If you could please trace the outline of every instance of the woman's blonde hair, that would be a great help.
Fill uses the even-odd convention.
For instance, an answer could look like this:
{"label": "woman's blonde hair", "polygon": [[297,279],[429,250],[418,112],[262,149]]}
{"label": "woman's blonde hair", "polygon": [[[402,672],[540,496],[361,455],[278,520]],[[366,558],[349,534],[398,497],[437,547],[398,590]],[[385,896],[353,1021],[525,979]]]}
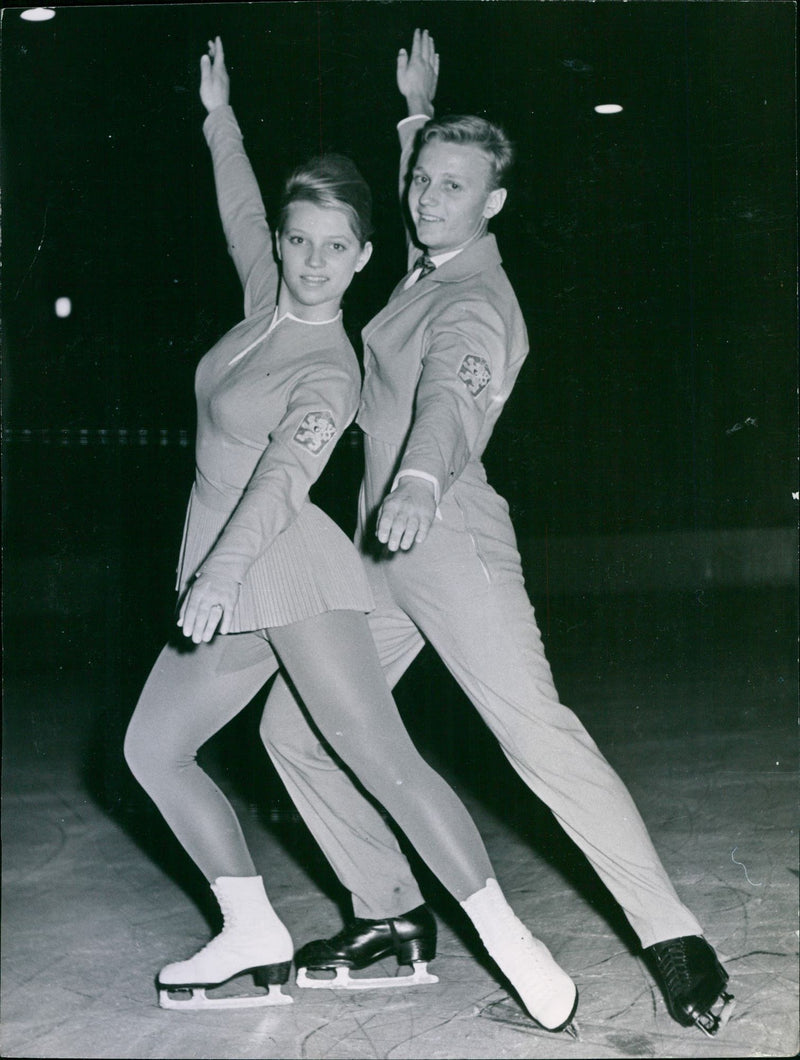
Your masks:
{"label": "woman's blonde hair", "polygon": [[341,210],[348,216],[352,230],[362,248],[372,235],[372,195],[369,187],[353,162],[344,155],[329,153],[311,159],[294,170],[285,183],[281,200],[277,227],[279,232],[286,223],[289,205],[296,201],[307,201],[321,207]]}

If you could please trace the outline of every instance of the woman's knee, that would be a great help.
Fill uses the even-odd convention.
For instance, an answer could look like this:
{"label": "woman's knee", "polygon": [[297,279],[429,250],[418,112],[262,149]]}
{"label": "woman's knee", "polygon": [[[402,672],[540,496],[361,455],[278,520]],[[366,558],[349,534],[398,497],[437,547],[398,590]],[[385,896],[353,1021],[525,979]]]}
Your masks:
{"label": "woman's knee", "polygon": [[133,775],[145,788],[172,772],[176,772],[196,760],[197,748],[190,745],[186,738],[186,733],[177,732],[167,727],[154,724],[152,719],[144,719],[138,712],[134,712],[124,738],[123,751],[126,762]]}
{"label": "woman's knee", "polygon": [[129,769],[135,778],[141,782],[145,779],[149,766],[158,753],[158,741],[147,737],[134,714],[128,726],[125,736],[123,746],[124,757]]}

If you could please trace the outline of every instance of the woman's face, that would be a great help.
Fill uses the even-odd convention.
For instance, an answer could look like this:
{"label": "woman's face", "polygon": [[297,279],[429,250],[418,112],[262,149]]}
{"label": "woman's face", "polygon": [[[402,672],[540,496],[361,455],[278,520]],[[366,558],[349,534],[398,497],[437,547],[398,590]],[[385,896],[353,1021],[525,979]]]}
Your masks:
{"label": "woman's face", "polygon": [[303,320],[322,321],[335,317],[339,310],[341,300],[355,273],[361,270],[368,261],[372,251],[371,243],[362,246],[351,228],[349,217],[344,211],[322,207],[310,202],[299,200],[289,204],[284,225],[279,234],[277,248],[282,265],[281,312],[289,312]]}

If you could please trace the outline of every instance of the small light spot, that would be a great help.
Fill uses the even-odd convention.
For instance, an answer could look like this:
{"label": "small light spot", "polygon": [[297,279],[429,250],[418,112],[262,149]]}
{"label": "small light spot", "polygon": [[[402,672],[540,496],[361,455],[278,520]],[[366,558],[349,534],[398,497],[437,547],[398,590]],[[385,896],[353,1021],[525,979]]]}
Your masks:
{"label": "small light spot", "polygon": [[24,20],[34,22],[38,22],[47,21],[55,17],[56,12],[53,8],[47,7],[37,7],[24,10],[20,13],[20,17]]}
{"label": "small light spot", "polygon": [[623,109],[621,105],[613,103],[606,104],[599,104],[594,107],[595,112],[599,114],[613,114],[620,113]]}
{"label": "small light spot", "polygon": [[55,310],[56,316],[63,319],[70,316],[72,309],[71,299],[67,297],[60,297],[56,299],[55,306]]}

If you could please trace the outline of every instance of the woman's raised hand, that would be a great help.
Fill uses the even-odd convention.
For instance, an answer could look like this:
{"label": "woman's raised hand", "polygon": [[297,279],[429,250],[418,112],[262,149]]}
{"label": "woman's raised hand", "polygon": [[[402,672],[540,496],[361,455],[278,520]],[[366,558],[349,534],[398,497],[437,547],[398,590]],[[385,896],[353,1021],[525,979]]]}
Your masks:
{"label": "woman's raised hand", "polygon": [[414,33],[410,55],[404,48],[399,51],[397,59],[397,82],[400,92],[407,100],[410,114],[417,113],[433,114],[433,102],[436,92],[439,70],[439,56],[435,49],[434,40],[427,31],[416,28]]}
{"label": "woman's raised hand", "polygon": [[229,102],[229,76],[225,65],[224,54],[221,38],[217,36],[214,41],[208,41],[208,53],[201,57],[201,75],[200,94],[201,100],[209,113],[218,106],[225,105]]}

